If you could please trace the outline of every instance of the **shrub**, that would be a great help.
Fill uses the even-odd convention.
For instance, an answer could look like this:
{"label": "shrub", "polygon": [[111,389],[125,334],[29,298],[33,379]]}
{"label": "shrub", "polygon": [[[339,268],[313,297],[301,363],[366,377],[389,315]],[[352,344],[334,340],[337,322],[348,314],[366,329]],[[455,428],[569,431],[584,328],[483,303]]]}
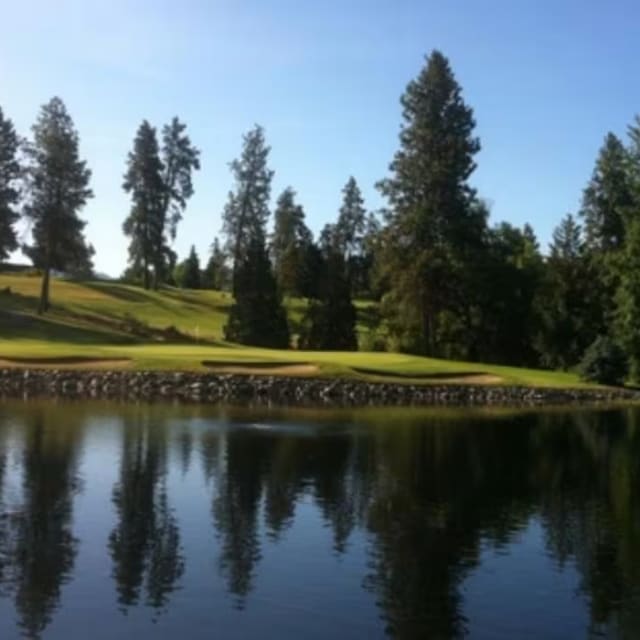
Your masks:
{"label": "shrub", "polygon": [[370,330],[361,335],[359,342],[359,350],[369,352],[383,352],[387,351],[387,340],[380,330]]}
{"label": "shrub", "polygon": [[600,336],[587,348],[579,365],[579,371],[582,378],[586,381],[610,385],[622,385],[628,373],[628,362],[624,351],[612,340],[605,336]]}

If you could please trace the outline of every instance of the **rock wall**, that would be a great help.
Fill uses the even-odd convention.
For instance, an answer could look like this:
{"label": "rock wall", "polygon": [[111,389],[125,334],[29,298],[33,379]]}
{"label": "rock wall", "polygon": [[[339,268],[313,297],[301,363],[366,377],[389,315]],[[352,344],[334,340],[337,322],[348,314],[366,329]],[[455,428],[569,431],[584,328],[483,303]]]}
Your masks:
{"label": "rock wall", "polygon": [[140,400],[160,399],[210,403],[249,401],[267,404],[302,405],[537,405],[597,402],[640,401],[640,391],[607,388],[597,389],[580,388],[572,389],[534,388],[521,386],[443,385],[423,385],[395,384],[336,379],[201,373],[149,371],[103,371],[36,369],[0,369],[0,397],[26,397],[47,396],[77,398],[104,398]]}

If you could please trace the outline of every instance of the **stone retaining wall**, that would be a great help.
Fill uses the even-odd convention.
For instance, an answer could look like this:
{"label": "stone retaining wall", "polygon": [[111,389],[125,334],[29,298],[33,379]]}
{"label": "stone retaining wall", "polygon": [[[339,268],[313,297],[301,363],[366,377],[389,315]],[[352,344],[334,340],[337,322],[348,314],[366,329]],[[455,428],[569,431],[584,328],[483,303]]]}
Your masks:
{"label": "stone retaining wall", "polygon": [[160,399],[210,403],[249,401],[267,404],[332,405],[536,405],[595,402],[640,401],[640,392],[621,389],[560,389],[511,386],[454,385],[417,385],[380,383],[339,379],[287,377],[276,376],[148,371],[103,371],[36,369],[0,369],[0,396],[11,397],[50,396],[76,398],[104,398],[142,400]]}

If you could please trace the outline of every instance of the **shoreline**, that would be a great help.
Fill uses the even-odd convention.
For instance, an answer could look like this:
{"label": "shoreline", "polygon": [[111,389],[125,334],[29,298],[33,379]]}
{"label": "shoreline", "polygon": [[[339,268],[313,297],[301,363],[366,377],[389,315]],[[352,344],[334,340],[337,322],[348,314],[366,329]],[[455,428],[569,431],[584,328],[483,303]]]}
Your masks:
{"label": "shoreline", "polygon": [[621,388],[569,388],[504,385],[455,384],[447,383],[422,385],[354,380],[346,378],[300,377],[231,373],[210,373],[151,370],[147,371],[26,368],[6,368],[0,370],[0,397],[14,398],[27,397],[93,398],[131,400],[175,400],[187,402],[214,404],[248,400],[274,405],[335,406],[533,406],[640,401],[640,391]]}

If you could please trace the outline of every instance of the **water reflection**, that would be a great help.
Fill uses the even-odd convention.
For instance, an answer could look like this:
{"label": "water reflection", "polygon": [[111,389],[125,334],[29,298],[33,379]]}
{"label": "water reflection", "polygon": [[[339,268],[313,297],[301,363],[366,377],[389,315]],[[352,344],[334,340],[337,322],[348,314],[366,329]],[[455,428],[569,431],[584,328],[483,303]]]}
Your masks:
{"label": "water reflection", "polygon": [[243,608],[246,597],[252,589],[256,566],[261,556],[258,529],[258,513],[262,497],[264,473],[272,453],[268,444],[246,432],[241,432],[226,439],[224,469],[216,486],[212,510],[214,526],[220,541],[220,555],[219,566],[227,581],[229,592],[235,596],[236,607]]}
{"label": "water reflection", "polygon": [[161,609],[167,604],[169,596],[175,589],[184,569],[184,560],[180,547],[180,531],[169,505],[167,479],[168,434],[166,424],[157,415],[153,421],[147,411],[141,411],[127,414],[123,423],[119,479],[113,491],[113,502],[116,508],[117,522],[109,538],[109,546],[114,568],[113,573],[118,594],[118,601],[124,608],[137,604],[144,593],[146,603],[155,609]]}
{"label": "water reflection", "polygon": [[36,408],[25,417],[21,427],[22,446],[16,451],[22,482],[10,491],[6,481],[8,447],[3,441],[3,471],[2,512],[0,519],[3,592],[14,599],[19,625],[26,637],[37,638],[50,621],[58,603],[62,586],[71,577],[78,544],[72,532],[73,496],[80,486],[77,474],[77,458],[82,431],[72,417],[53,428],[43,408]]}
{"label": "water reflection", "polygon": [[[73,601],[64,598],[64,586],[83,576],[85,589],[110,582],[113,599],[102,602],[95,612],[108,637],[131,637],[153,630],[153,637],[175,637],[174,619],[188,637],[208,637],[212,623],[228,625],[227,636],[250,637],[267,627],[280,637],[297,637],[300,628],[313,632],[308,616],[332,602],[316,631],[341,635],[341,619],[368,626],[369,634],[399,638],[501,637],[475,615],[469,579],[480,581],[500,619],[510,618],[511,629],[527,630],[529,622],[520,610],[499,610],[510,588],[505,576],[481,577],[488,550],[539,564],[550,557],[553,567],[544,571],[576,576],[575,585],[567,578],[565,593],[528,594],[560,609],[563,596],[580,598],[583,608],[572,619],[586,637],[637,637],[640,630],[640,413],[639,409],[511,414],[388,412],[323,414],[322,418],[308,413],[266,414],[155,406],[13,404],[0,407],[0,604],[13,614],[0,620],[1,637],[72,637],[54,622],[74,619]],[[98,555],[111,565],[110,576],[83,570]],[[540,523],[543,541],[536,545],[528,533],[533,523]],[[90,517],[105,536],[83,535]],[[96,488],[106,480],[110,483],[110,503]],[[306,568],[304,584],[292,571],[297,562]],[[286,551],[286,562],[273,566],[279,548]],[[75,508],[79,497],[96,509]],[[136,612],[135,628],[126,622]],[[548,609],[535,624],[544,625]]]}

